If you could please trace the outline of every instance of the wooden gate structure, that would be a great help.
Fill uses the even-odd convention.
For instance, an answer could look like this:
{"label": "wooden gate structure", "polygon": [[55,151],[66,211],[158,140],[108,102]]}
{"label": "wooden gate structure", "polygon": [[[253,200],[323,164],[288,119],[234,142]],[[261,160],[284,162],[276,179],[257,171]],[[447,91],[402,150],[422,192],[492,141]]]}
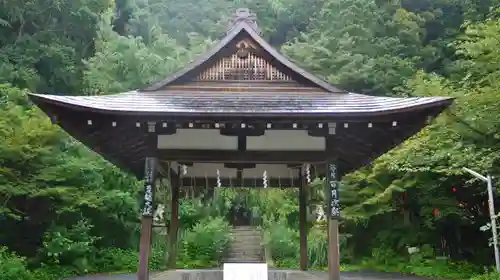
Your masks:
{"label": "wooden gate structure", "polygon": [[282,55],[262,38],[255,17],[248,9],[238,9],[226,36],[209,51],[170,77],[144,89],[110,95],[82,96],[31,94],[30,98],[58,125],[71,135],[115,165],[145,180],[138,280],[149,279],[148,265],[151,248],[154,184],[156,177],[172,173],[172,212],[170,234],[170,269],[175,267],[177,231],[179,225],[178,198],[179,187],[187,185],[233,187],[300,187],[300,269],[307,270],[306,194],[308,190],[303,174],[305,165],[314,167],[318,173],[325,177],[329,189],[327,206],[329,219],[328,234],[329,249],[328,258],[329,279],[338,280],[340,276],[338,233],[340,213],[338,182],[342,175],[360,168],[394,147],[423,128],[430,118],[437,116],[452,103],[452,98],[434,97],[418,97],[404,98],[371,96],[344,91],[303,70]]}

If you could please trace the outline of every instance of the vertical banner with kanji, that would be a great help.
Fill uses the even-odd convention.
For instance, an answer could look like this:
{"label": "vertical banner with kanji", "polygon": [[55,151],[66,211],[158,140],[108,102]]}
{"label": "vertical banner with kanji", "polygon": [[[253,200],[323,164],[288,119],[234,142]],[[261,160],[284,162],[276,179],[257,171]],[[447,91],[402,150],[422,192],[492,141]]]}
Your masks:
{"label": "vertical banner with kanji", "polygon": [[153,216],[154,209],[153,200],[154,193],[155,169],[155,162],[156,164],[155,158],[151,157],[147,157],[145,160],[144,186],[144,198],[143,211],[142,216]]}
{"label": "vertical banner with kanji", "polygon": [[336,161],[332,159],[332,160],[327,161],[326,176],[326,182],[328,194],[327,196],[328,200],[328,207],[329,215],[330,219],[340,219],[340,205],[339,186],[337,168]]}

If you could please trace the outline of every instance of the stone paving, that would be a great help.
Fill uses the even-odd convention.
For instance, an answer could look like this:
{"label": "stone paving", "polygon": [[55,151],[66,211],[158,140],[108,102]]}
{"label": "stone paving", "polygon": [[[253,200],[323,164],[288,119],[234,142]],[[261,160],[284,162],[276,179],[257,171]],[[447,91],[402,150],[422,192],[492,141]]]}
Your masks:
{"label": "stone paving", "polygon": [[[425,278],[410,276],[406,276],[396,273],[387,273],[365,272],[343,272],[340,277],[345,280],[380,280],[384,279],[399,280],[422,280],[427,278]],[[328,278],[326,272],[314,271],[309,272],[291,271],[286,271],[290,273],[288,277],[279,277],[274,279],[285,280],[327,280]],[[213,278],[198,277],[188,278],[181,276],[180,271],[170,271],[151,275],[151,280],[182,280],[186,279],[195,280],[208,280]],[[135,274],[131,274],[127,275],[107,275],[76,277],[68,280],[135,280],[137,279]],[[222,280],[222,277],[218,278]]]}

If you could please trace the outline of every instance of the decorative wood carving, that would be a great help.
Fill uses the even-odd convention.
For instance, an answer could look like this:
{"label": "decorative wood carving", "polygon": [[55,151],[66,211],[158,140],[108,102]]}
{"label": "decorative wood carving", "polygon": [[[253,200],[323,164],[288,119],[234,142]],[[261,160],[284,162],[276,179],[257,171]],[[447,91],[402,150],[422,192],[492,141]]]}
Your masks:
{"label": "decorative wood carving", "polygon": [[196,81],[234,81],[238,80],[261,81],[292,81],[291,77],[285,74],[269,63],[268,61],[252,52],[252,47],[249,45],[245,45],[235,53],[218,61],[211,67],[207,69],[197,76]]}

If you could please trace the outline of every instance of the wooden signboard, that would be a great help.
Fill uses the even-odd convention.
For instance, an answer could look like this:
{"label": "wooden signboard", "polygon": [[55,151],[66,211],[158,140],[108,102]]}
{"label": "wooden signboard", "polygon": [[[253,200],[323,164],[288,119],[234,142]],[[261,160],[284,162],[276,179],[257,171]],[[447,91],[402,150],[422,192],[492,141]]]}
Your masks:
{"label": "wooden signboard", "polygon": [[337,170],[335,161],[331,160],[327,162],[327,173],[326,180],[327,186],[329,193],[329,213],[330,219],[340,219],[340,199],[338,186],[339,184],[337,180]]}
{"label": "wooden signboard", "polygon": [[153,216],[154,212],[153,197],[154,193],[154,179],[155,181],[154,175],[155,163],[155,158],[151,157],[147,157],[145,160],[145,164],[144,185],[144,199],[143,212],[143,216]]}

